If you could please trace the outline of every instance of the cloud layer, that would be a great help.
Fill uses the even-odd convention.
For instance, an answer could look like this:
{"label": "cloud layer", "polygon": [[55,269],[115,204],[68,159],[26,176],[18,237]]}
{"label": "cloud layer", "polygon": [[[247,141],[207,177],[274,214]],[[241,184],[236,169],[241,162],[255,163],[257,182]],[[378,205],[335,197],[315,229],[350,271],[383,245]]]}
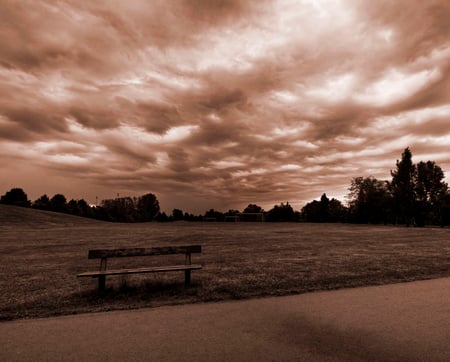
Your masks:
{"label": "cloud layer", "polygon": [[2,171],[0,185],[4,191],[14,186],[24,187],[31,197],[60,192],[69,197],[94,199],[154,192],[167,212],[176,207],[187,211],[202,212],[207,208],[243,208],[249,203],[258,203],[267,208],[287,200],[298,208],[323,193],[343,199],[351,178],[359,176],[386,178],[405,147],[411,147],[415,161],[433,159],[445,170],[450,170],[450,26],[450,5],[447,0],[417,1],[261,1],[257,3],[230,0],[214,1],[201,0],[140,2],[134,1],[30,1],[3,1],[0,6],[0,164]]}

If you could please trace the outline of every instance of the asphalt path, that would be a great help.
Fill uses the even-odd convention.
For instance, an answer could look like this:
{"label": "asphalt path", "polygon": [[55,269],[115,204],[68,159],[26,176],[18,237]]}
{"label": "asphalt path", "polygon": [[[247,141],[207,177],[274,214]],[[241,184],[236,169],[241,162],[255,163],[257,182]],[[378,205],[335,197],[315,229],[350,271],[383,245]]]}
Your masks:
{"label": "asphalt path", "polygon": [[363,361],[450,361],[450,278],[417,282],[279,297],[227,302],[200,304],[89,314],[41,319],[12,321],[0,323],[0,361]]}

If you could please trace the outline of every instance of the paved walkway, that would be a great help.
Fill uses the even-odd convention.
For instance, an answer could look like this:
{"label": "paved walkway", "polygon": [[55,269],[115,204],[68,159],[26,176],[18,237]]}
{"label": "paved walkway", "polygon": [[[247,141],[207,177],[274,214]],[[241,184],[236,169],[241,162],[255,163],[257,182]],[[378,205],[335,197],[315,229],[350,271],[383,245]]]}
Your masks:
{"label": "paved walkway", "polygon": [[0,323],[0,361],[7,361],[367,361],[450,361],[450,278],[427,281],[280,297],[241,301],[168,307],[19,321]]}

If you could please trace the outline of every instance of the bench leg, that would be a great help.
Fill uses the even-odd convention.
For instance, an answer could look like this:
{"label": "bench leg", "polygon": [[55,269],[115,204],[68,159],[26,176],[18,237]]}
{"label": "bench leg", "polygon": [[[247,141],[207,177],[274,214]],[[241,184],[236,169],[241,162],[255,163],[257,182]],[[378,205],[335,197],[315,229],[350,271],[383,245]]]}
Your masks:
{"label": "bench leg", "polygon": [[191,270],[185,270],[185,285],[190,285],[191,277]]}
{"label": "bench leg", "polygon": [[99,275],[98,286],[99,291],[103,291],[105,288],[106,281],[106,277],[105,275],[101,275],[100,277]]}

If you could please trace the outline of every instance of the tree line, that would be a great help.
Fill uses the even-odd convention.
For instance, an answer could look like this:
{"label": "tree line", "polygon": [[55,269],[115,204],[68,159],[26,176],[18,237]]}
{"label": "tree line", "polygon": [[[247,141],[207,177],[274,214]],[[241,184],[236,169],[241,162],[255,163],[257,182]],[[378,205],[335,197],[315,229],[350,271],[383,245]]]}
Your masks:
{"label": "tree line", "polygon": [[114,222],[146,222],[150,221],[167,222],[184,220],[189,221],[216,221],[220,222],[227,221],[271,221],[275,222],[288,221],[301,221],[300,212],[294,210],[288,202],[277,205],[267,212],[256,204],[250,204],[241,212],[237,210],[230,210],[226,212],[222,212],[212,209],[208,210],[204,214],[196,215],[175,208],[169,215],[161,211],[158,199],[154,194],[150,193],[137,197],[119,197],[112,199],[101,200],[100,205],[90,205],[83,199],[67,201],[66,197],[62,194],[56,194],[50,198],[46,193],[34,201],[30,201],[25,191],[21,188],[13,188],[0,197],[0,204],[6,204],[62,213]]}
{"label": "tree line", "polygon": [[329,199],[325,193],[318,199],[308,203],[299,211],[294,210],[289,202],[281,203],[266,211],[256,204],[250,204],[241,212],[237,210],[230,210],[223,212],[211,209],[200,215],[186,213],[179,209],[173,209],[171,215],[161,212],[159,203],[155,195],[150,193],[137,197],[120,197],[102,200],[100,205],[89,205],[84,199],[67,201],[64,195],[56,194],[51,198],[44,194],[33,202],[29,201],[26,193],[20,188],[13,188],[0,197],[0,203],[65,213],[114,222],[142,222],[153,221],[166,222],[183,220],[188,221],[255,221],[278,222],[341,222],[367,224],[399,224],[420,226],[431,225],[450,225],[450,194],[447,183],[444,182],[444,171],[433,161],[413,163],[411,150],[406,147],[401,156],[401,160],[397,160],[395,169],[391,171],[392,180],[379,180],[373,177],[356,177],[351,180],[347,197],[347,206],[335,198]]}
{"label": "tree line", "polygon": [[391,180],[379,180],[371,176],[367,177],[356,177],[352,179],[347,197],[349,206],[344,206],[336,199],[329,200],[324,193],[320,201],[314,201],[304,206],[302,210],[302,216],[306,221],[317,222],[340,222],[380,224],[399,224],[420,226],[431,225],[450,225],[450,195],[447,183],[444,182],[444,171],[433,161],[421,161],[417,164],[412,163],[412,154],[409,148],[405,148],[401,156],[401,160],[397,160],[395,169],[391,171]]}
{"label": "tree line", "polygon": [[154,220],[160,212],[159,202],[154,194],[150,193],[137,197],[118,197],[114,199],[110,199],[102,200],[100,205],[90,205],[83,199],[67,201],[67,198],[62,194],[56,194],[50,198],[45,194],[32,202],[28,198],[24,190],[20,188],[13,188],[0,197],[0,203],[33,208],[43,210],[70,214],[78,216],[85,217],[114,222],[145,222]]}

